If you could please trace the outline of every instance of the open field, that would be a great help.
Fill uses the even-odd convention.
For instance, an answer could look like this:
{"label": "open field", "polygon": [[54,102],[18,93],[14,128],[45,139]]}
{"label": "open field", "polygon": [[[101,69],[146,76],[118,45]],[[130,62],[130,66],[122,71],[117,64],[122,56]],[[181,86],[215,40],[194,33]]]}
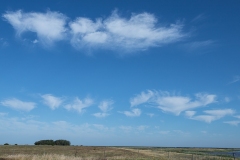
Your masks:
{"label": "open field", "polygon": [[[19,146],[10,145],[8,146],[0,146],[0,160],[107,160],[128,160],[132,159],[141,160],[149,160],[153,159],[160,160],[169,160],[167,159],[176,160],[223,160],[232,160],[234,159],[231,153],[234,152],[237,154],[240,149],[225,149],[203,148],[171,148],[149,147],[105,147],[83,146],[29,146],[31,145]],[[222,153],[223,155],[217,155],[215,154],[219,154]],[[240,158],[234,158],[239,160]],[[223,153],[228,153],[228,155],[226,154]]]}

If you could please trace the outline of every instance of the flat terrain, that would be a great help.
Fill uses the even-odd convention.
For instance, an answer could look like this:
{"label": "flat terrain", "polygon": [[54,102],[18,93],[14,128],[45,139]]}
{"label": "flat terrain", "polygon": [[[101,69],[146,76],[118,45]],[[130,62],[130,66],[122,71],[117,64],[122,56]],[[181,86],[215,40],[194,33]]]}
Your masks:
{"label": "flat terrain", "polygon": [[[169,160],[167,159],[178,160],[204,160],[208,159],[213,160],[222,159],[220,160],[234,159],[232,153],[235,153],[235,156],[238,156],[240,149],[226,149],[204,148],[171,148],[149,147],[105,147],[83,146],[39,146],[23,145],[25,146],[17,145],[10,145],[8,146],[0,146],[0,160],[54,160],[107,160],[105,159],[112,160],[116,159],[123,160],[137,159],[146,160],[155,159],[162,160]],[[234,158],[239,160],[240,158]]]}

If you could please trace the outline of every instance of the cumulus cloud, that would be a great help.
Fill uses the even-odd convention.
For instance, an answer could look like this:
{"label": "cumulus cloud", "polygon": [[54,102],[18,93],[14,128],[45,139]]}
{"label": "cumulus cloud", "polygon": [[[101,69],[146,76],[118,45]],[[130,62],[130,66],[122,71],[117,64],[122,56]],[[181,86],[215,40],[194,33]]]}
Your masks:
{"label": "cumulus cloud", "polygon": [[82,100],[80,100],[77,96],[74,101],[71,103],[64,106],[67,110],[75,110],[79,112],[80,113],[82,113],[84,109],[91,106],[92,104],[93,106],[94,100],[90,98],[86,98]]}
{"label": "cumulus cloud", "polygon": [[99,18],[95,21],[90,20],[92,19],[79,17],[75,21],[70,23],[69,25],[71,29],[73,36],[72,42],[75,47],[82,47],[83,45],[98,46],[103,46],[107,48],[122,48],[126,50],[138,49],[139,50],[146,49],[150,47],[155,47],[174,42],[186,36],[182,32],[183,24],[172,24],[168,26],[162,26],[158,25],[158,20],[153,14],[147,13],[133,14],[129,19],[120,17],[115,10],[109,18],[103,19]]}
{"label": "cumulus cloud", "polygon": [[17,110],[24,111],[30,111],[36,107],[36,103],[32,102],[25,102],[15,98],[10,98],[12,99],[8,99],[0,102],[1,105]]}
{"label": "cumulus cloud", "polygon": [[136,106],[141,104],[148,103],[155,106],[165,112],[170,112],[178,116],[181,112],[200,107],[203,107],[213,103],[216,102],[216,95],[199,93],[195,94],[195,99],[193,99],[187,96],[180,96],[172,95],[168,92],[165,92],[151,91],[150,90],[146,92],[141,92],[141,93],[130,100],[131,106]]}
{"label": "cumulus cloud", "polygon": [[[66,17],[62,14],[58,12],[53,12],[49,11],[45,13],[32,12],[28,13],[24,13],[23,11],[20,10],[13,12],[6,12],[3,16],[14,28],[19,36],[23,33],[26,32],[35,32],[39,40],[43,43],[50,43],[64,39],[67,30],[65,26],[66,22]],[[36,40],[33,41],[37,42]]]}
{"label": "cumulus cloud", "polygon": [[102,112],[97,113],[93,114],[94,116],[99,118],[103,118],[109,115],[107,112],[109,112],[112,108],[113,103],[114,105],[114,101],[112,100],[105,100],[101,102],[100,103],[98,107]]}
{"label": "cumulus cloud", "polygon": [[162,25],[154,15],[146,12],[137,14],[133,14],[128,18],[122,17],[115,11],[109,16],[105,18],[97,18],[96,20],[86,17],[78,17],[74,20],[69,20],[63,13],[49,11],[45,13],[31,12],[25,13],[20,10],[13,12],[9,12],[9,11],[2,15],[14,28],[19,36],[23,33],[28,32],[36,33],[38,39],[31,41],[35,43],[39,41],[43,43],[50,43],[64,39],[69,40],[74,47],[78,49],[86,48],[97,48],[101,47],[106,49],[127,51],[126,53],[130,51],[145,50],[151,47],[157,47],[178,41],[183,39],[187,34],[183,33],[183,24],[177,23],[166,25]]}
{"label": "cumulus cloud", "polygon": [[122,113],[129,117],[137,117],[141,115],[141,110],[137,108],[133,109],[130,111],[129,111],[119,112]]}
{"label": "cumulus cloud", "polygon": [[209,123],[211,123],[211,122],[222,118],[228,115],[232,115],[236,112],[234,110],[230,109],[221,109],[217,110],[208,110],[202,111],[206,114],[202,115],[200,115],[189,117],[192,119],[202,121]]}
{"label": "cumulus cloud", "polygon": [[62,98],[53,96],[54,95],[49,94],[46,94],[41,96],[43,99],[43,103],[49,107],[53,110],[54,110],[60,106],[62,104],[63,100]]}

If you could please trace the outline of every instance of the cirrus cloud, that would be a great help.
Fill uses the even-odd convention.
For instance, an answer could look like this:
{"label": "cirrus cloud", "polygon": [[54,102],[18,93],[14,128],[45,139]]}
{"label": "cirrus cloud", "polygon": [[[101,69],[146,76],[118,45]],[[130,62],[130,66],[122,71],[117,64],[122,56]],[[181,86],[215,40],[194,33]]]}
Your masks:
{"label": "cirrus cloud", "polygon": [[80,113],[82,113],[83,112],[85,108],[90,107],[92,104],[93,106],[94,100],[90,98],[86,98],[82,100],[81,100],[77,97],[76,97],[73,102],[64,106],[67,110],[75,110],[79,112]]}
{"label": "cirrus cloud", "polygon": [[129,100],[132,107],[147,103],[148,104],[156,107],[160,109],[164,112],[168,112],[172,113],[176,115],[180,115],[181,112],[196,108],[203,107],[216,102],[216,95],[203,93],[199,93],[195,94],[195,99],[192,98],[188,96],[172,95],[168,92],[164,92],[154,91],[149,90],[146,92],[142,92]]}
{"label": "cirrus cloud", "polygon": [[62,98],[54,96],[50,94],[45,94],[41,96],[43,99],[43,103],[48,106],[53,110],[54,110],[60,106],[62,104],[63,100]]}
{"label": "cirrus cloud", "polygon": [[14,98],[10,98],[12,99],[7,99],[0,102],[0,104],[6,107],[8,107],[16,110],[23,111],[30,111],[36,107],[36,103],[32,102],[28,102],[22,101],[18,99]]}

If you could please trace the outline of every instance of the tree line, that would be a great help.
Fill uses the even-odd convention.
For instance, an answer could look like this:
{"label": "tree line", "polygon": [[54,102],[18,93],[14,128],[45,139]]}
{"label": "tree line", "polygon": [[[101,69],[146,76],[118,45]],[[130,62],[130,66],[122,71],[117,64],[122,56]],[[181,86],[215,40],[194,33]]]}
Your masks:
{"label": "tree line", "polygon": [[33,144],[38,145],[57,145],[66,146],[70,146],[71,142],[70,144],[70,141],[64,140],[55,140],[57,141],[51,140],[41,140],[36,142]]}

